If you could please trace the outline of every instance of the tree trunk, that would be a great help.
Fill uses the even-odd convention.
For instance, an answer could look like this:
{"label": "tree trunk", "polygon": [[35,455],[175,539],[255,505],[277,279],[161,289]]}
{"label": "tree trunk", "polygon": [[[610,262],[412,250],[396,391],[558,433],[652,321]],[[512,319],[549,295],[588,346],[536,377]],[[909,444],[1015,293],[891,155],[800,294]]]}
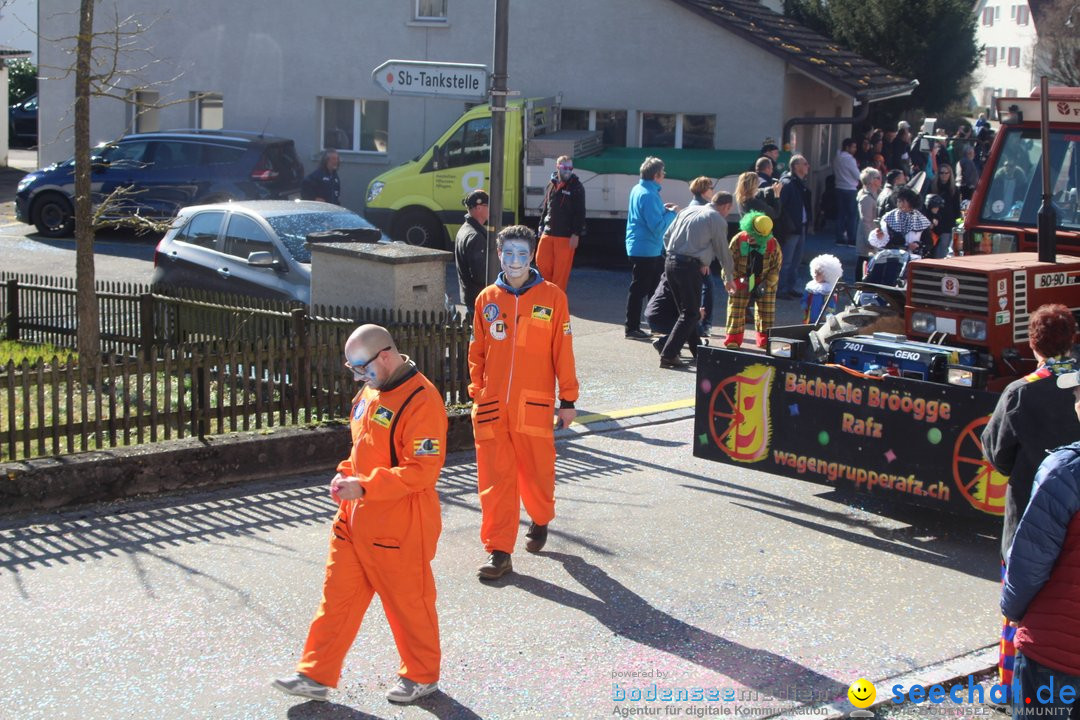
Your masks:
{"label": "tree trunk", "polygon": [[93,33],[94,0],[80,0],[80,19],[76,50],[74,130],[75,184],[75,207],[77,342],[80,364],[90,368],[101,362],[99,310],[95,292],[94,238],[91,201],[90,134],[90,80]]}

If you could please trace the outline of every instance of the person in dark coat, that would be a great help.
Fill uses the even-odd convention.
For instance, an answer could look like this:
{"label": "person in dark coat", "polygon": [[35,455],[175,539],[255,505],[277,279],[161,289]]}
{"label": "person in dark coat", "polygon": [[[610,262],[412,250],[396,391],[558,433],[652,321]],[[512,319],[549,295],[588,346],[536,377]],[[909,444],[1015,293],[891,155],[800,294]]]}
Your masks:
{"label": "person in dark coat", "polygon": [[474,190],[462,201],[467,209],[464,222],[459,229],[455,239],[454,254],[462,302],[466,307],[466,314],[473,314],[476,297],[489,284],[486,280],[486,266],[488,235],[486,226],[489,218],[489,196],[484,190]]}
{"label": "person in dark coat", "polygon": [[301,198],[305,200],[314,200],[336,204],[340,204],[340,182],[337,171],[340,163],[339,153],[333,149],[328,149],[323,152],[318,165],[314,171],[303,179],[301,186]]}
{"label": "person in dark coat", "polygon": [[560,156],[556,162],[556,170],[552,174],[540,212],[540,235],[535,260],[537,268],[543,277],[566,291],[575,253],[585,229],[585,190],[577,175],[573,173],[573,160],[568,156]]}
{"label": "person in dark coat", "polygon": [[[1076,321],[1068,308],[1058,303],[1041,306],[1029,318],[1029,344],[1039,364],[1035,372],[1017,380],[1007,386],[981,436],[985,458],[998,472],[1009,477],[1006,489],[1001,549],[1003,575],[1020,519],[1028,505],[1036,471],[1051,450],[1080,439],[1080,421],[1075,414],[1070,394],[1058,391],[1055,377],[1075,370],[1070,352],[1077,329]],[[999,667],[1001,684],[1011,686],[1014,667],[1014,641],[1015,627],[1006,620],[1002,627]]]}
{"label": "person in dark coat", "polygon": [[783,263],[775,298],[801,299],[803,293],[796,289],[798,268],[801,264],[808,226],[813,217],[810,191],[805,181],[809,172],[809,162],[803,155],[792,155],[790,162],[791,170],[781,177],[778,220],[776,224],[776,238],[782,249]]}
{"label": "person in dark coat", "polygon": [[[1014,623],[1016,635],[1014,718],[1037,715],[1080,718],[1080,551],[1080,442],[1074,442],[1049,454],[1037,470],[1029,504],[1022,514],[1010,551],[1000,602],[1002,613]],[[1057,376],[1054,389],[1074,403],[1074,412],[1080,416],[1080,373],[1072,372]]]}

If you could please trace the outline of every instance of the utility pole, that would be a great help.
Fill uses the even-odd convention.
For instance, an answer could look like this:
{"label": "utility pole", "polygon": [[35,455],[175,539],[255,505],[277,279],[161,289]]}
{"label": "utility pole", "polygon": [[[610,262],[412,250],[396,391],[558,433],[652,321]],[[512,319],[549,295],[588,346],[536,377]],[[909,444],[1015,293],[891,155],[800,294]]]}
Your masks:
{"label": "utility pole", "polygon": [[1040,208],[1037,217],[1037,240],[1039,262],[1056,263],[1056,238],[1057,218],[1052,199],[1053,190],[1051,186],[1049,120],[1049,86],[1048,79],[1045,75],[1040,78],[1040,103],[1041,113],[1040,132],[1042,148],[1042,181],[1043,189]]}
{"label": "utility pole", "polygon": [[486,280],[489,284],[495,281],[499,265],[496,258],[495,238],[502,226],[506,113],[508,48],[508,0],[495,0],[494,49],[492,83],[489,101],[492,119],[490,151],[489,225],[490,229],[488,240]]}

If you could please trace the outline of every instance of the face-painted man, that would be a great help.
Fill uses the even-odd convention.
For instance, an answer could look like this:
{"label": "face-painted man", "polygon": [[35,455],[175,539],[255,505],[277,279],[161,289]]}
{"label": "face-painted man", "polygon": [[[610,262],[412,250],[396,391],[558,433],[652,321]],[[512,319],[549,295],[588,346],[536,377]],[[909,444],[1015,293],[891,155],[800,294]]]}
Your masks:
{"label": "face-painted man", "polygon": [[392,630],[401,660],[397,683],[386,695],[393,702],[407,703],[437,690],[441,659],[434,582],[430,566],[441,529],[440,505],[435,485],[445,457],[447,420],[442,394],[399,352],[389,333],[382,326],[366,325],[357,328],[345,344],[345,365],[364,386],[354,398],[351,416],[353,447],[329,485],[332,499],[340,505],[333,524],[322,601],[312,623],[296,674],[272,683],[285,693],[326,701],[330,688],[337,686],[346,654],[358,632],[362,618],[374,594],[378,594]]}
{"label": "face-painted man", "polygon": [[585,229],[585,193],[583,185],[574,173],[573,159],[568,156],[560,156],[545,193],[545,198],[541,208],[540,237],[536,253],[537,267],[543,278],[555,284],[565,292],[575,253]]}
{"label": "face-painted man", "polygon": [[[574,420],[578,388],[573,354],[571,324],[564,292],[529,268],[536,236],[525,226],[512,226],[499,233],[496,245],[502,270],[496,282],[483,290],[476,301],[469,358],[474,435],[477,452],[478,482],[482,510],[481,539],[490,558],[479,569],[480,579],[491,580],[510,572],[522,503],[531,519],[526,550],[539,553],[547,539],[547,525],[554,517],[554,414],[564,427]],[[555,408],[557,383],[559,407]]]}

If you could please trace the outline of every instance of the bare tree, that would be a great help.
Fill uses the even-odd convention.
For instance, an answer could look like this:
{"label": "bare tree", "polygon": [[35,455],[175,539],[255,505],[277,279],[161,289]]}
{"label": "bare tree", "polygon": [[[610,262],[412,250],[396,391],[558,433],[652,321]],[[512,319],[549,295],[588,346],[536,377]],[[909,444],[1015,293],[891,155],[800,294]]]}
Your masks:
{"label": "bare tree", "polygon": [[91,65],[94,39],[93,28],[95,0],[80,0],[78,32],[76,46],[74,123],[76,276],[77,314],[77,347],[81,366],[100,364],[100,313],[95,291],[94,230],[92,223],[90,137]]}
{"label": "bare tree", "polygon": [[1032,3],[1032,9],[1035,14],[1038,37],[1034,50],[1034,68],[1036,76],[1047,75],[1051,84],[1080,87],[1080,0],[1045,0],[1044,2]]}
{"label": "bare tree", "polygon": [[[101,0],[80,0],[78,14],[78,31],[74,37],[49,38],[49,41],[74,49],[74,64],[65,68],[49,68],[59,72],[56,79],[74,76],[75,98],[73,109],[75,206],[77,347],[81,363],[100,364],[100,314],[95,291],[94,235],[112,205],[131,193],[130,189],[122,188],[103,199],[94,208],[91,191],[90,104],[93,98],[108,98],[127,102],[136,91],[173,82],[176,78],[149,83],[142,80],[147,70],[160,61],[149,51],[140,45],[139,38],[150,27],[135,14],[121,15],[116,0],[111,3],[112,16],[106,27],[95,31],[95,7]],[[160,230],[162,225],[137,217],[126,223],[140,229]],[[187,99],[153,105],[164,107]],[[137,110],[141,113],[153,108],[148,106]]]}

